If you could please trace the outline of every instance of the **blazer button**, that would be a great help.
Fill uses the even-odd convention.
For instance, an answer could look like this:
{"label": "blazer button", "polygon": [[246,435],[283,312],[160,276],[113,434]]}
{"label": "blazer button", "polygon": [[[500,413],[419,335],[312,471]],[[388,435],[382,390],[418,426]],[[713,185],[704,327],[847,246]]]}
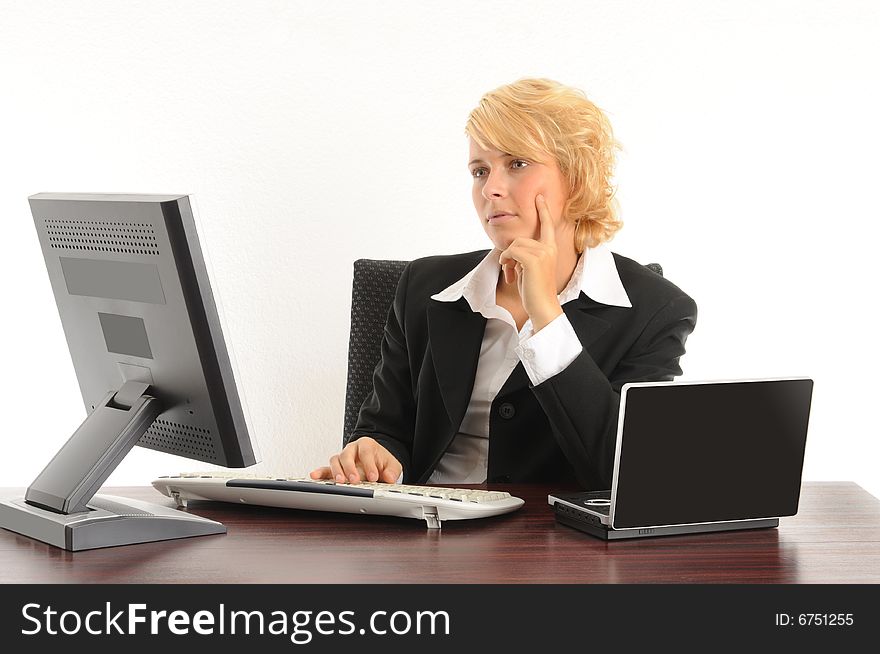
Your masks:
{"label": "blazer button", "polygon": [[505,402],[500,405],[498,410],[499,416],[505,419],[510,419],[514,417],[516,412],[514,405],[508,402]]}

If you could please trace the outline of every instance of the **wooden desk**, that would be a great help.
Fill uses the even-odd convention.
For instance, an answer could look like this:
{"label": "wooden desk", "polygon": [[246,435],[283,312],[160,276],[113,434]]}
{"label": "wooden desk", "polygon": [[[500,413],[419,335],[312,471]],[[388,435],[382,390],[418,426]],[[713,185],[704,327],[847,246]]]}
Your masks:
{"label": "wooden desk", "polygon": [[[852,482],[805,482],[798,516],[781,519],[779,529],[653,538],[608,543],[557,523],[545,497],[555,486],[519,485],[504,487],[527,503],[515,514],[488,519],[445,523],[440,533],[414,520],[284,510],[192,501],[189,511],[225,523],[228,534],[70,553],[0,529],[0,583],[14,583],[544,583],[880,583],[880,501]],[[172,501],[150,488],[106,488],[104,492],[174,506]]]}

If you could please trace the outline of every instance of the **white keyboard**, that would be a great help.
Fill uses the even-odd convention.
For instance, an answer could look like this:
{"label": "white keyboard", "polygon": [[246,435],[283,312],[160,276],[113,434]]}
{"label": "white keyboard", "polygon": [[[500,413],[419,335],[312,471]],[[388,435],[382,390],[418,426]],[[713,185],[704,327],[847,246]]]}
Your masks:
{"label": "white keyboard", "polygon": [[188,500],[208,500],[284,508],[405,517],[425,520],[429,528],[440,528],[442,520],[458,520],[487,517],[511,512],[521,507],[525,501],[506,492],[370,482],[340,484],[331,480],[314,480],[307,478],[247,475],[239,472],[211,471],[164,476],[153,481],[152,485],[163,494],[174,499],[180,507],[185,507]]}

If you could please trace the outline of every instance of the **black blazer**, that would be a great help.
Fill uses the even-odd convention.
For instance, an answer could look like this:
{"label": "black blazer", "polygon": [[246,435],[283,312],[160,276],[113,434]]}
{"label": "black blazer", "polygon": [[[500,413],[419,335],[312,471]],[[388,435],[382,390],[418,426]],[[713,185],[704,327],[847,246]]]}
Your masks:
{"label": "black blazer", "polygon": [[[562,306],[584,349],[566,369],[538,386],[532,386],[521,362],[517,365],[491,405],[488,474],[489,482],[575,482],[585,489],[610,489],[615,446],[620,389],[625,382],[670,380],[681,373],[678,360],[685,352],[685,341],[696,325],[697,308],[693,300],[672,283],[629,258],[613,254],[617,270],[633,307],[604,306],[584,295]],[[488,250],[413,260],[403,271],[385,328],[380,361],[374,373],[372,394],[364,401],[351,440],[370,435],[387,448],[403,465],[405,483],[425,483],[458,431],[471,397],[486,320],[481,314],[473,312],[464,298],[452,303],[429,299],[471,271],[488,254]]]}

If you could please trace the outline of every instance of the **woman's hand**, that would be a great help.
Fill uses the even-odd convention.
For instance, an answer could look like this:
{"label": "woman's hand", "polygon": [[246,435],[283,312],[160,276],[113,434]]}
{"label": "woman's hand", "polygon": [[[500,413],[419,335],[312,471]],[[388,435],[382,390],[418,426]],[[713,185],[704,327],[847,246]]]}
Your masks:
{"label": "woman's hand", "polygon": [[539,239],[517,238],[501,253],[500,260],[506,284],[516,282],[523,307],[531,319],[534,332],[537,332],[563,312],[557,296],[556,282],[557,268],[557,250],[554,225],[544,195],[536,195],[536,203],[539,219]]}
{"label": "woman's hand", "polygon": [[340,483],[350,482],[355,483],[365,480],[373,482],[380,481],[387,483],[396,483],[402,471],[402,465],[386,448],[370,437],[362,437],[350,443],[338,454],[330,457],[330,466],[318,468],[310,473],[311,479],[333,479]]}

